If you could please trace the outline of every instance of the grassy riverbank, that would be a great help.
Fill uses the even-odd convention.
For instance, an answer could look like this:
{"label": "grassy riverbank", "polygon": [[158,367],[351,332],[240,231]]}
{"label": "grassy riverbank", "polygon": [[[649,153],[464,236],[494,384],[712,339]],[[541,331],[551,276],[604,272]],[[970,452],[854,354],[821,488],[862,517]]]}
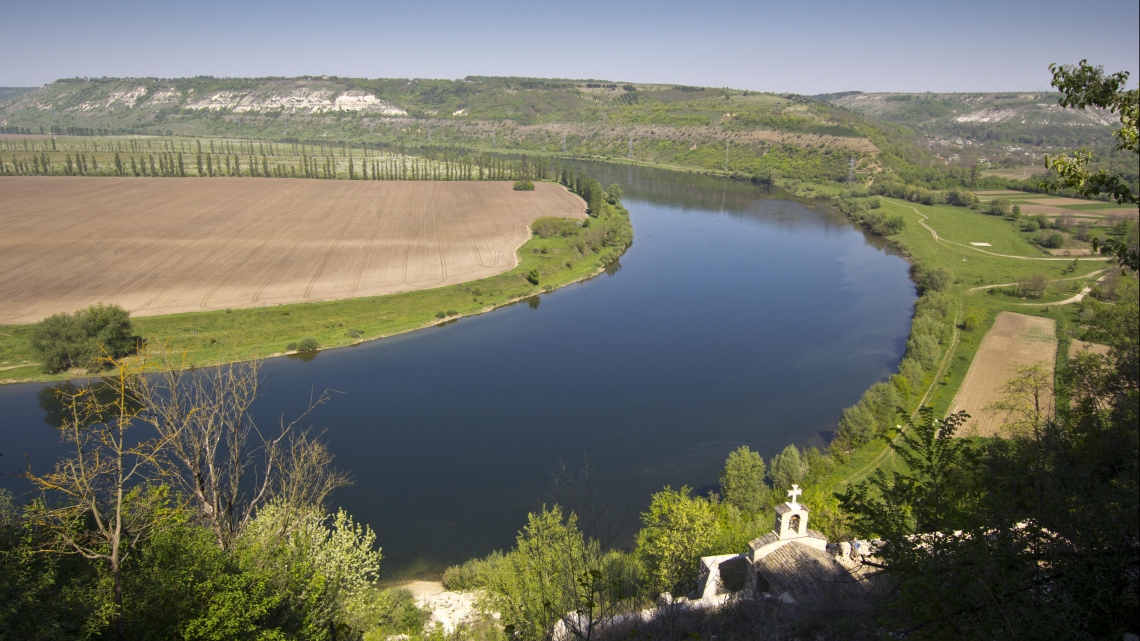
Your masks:
{"label": "grassy riverbank", "polygon": [[[907,224],[901,232],[888,237],[922,273],[941,268],[951,271],[954,280],[938,293],[951,311],[942,321],[937,366],[925,370],[921,382],[901,405],[912,413],[921,405],[933,406],[937,418],[946,415],[983,338],[1000,312],[1007,311],[1050,318],[1057,322],[1058,364],[1065,363],[1070,342],[1079,332],[1079,303],[1064,303],[1104,274],[1109,266],[1103,257],[1084,257],[1076,262],[1071,258],[1048,256],[1026,240],[1017,223],[961,207],[943,205],[927,206],[883,197],[880,210],[887,216],[902,216]],[[850,451],[844,461],[818,483],[821,496],[868,477],[877,468],[893,469],[900,463],[885,441],[877,438]],[[1030,281],[1035,275],[1045,279],[1044,291],[1035,297],[1018,290],[1017,283]],[[973,247],[972,242],[989,242],[989,247]]]}
{"label": "grassy riverbank", "polygon": [[[432,326],[453,322],[458,318],[487,312],[597,275],[620,256],[632,241],[632,229],[627,210],[620,203],[609,205],[581,227],[570,221],[551,234],[536,223],[532,237],[518,250],[519,264],[509,271],[487,278],[446,287],[381,296],[312,303],[139,318],[132,320],[135,333],[143,337],[150,349],[185,355],[188,362],[200,366],[253,358],[263,358],[288,353],[287,346],[307,338],[315,339],[323,349],[352,345]],[[33,325],[0,327],[0,382],[7,383],[62,380],[88,374],[77,370],[45,375],[29,342]]]}

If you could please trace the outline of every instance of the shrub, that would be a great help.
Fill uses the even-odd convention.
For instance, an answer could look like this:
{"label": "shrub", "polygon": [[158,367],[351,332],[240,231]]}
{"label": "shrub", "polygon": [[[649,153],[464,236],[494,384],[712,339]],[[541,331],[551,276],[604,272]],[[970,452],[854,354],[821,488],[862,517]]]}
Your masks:
{"label": "shrub", "polygon": [[539,273],[537,269],[532,269],[526,273],[526,280],[535,285],[539,285]]}
{"label": "shrub", "polygon": [[449,310],[445,313],[448,317],[452,316],[456,316],[458,315],[458,311],[454,310]]}
{"label": "shrub", "polygon": [[991,201],[989,209],[987,213],[994,215],[1001,215],[1003,216],[1009,214],[1011,210],[1011,201],[1006,198],[996,198]]}
{"label": "shrub", "polygon": [[513,185],[513,189],[516,191],[534,191],[534,185],[532,181],[526,180],[516,180]]}
{"label": "shrub", "polygon": [[1035,232],[1039,229],[1039,225],[1036,219],[1031,218],[1025,221],[1024,227],[1024,231],[1029,232]]}
{"label": "shrub", "polygon": [[363,335],[363,331],[355,328],[351,328],[346,331],[346,335],[351,338],[358,338]]}
{"label": "shrub", "polygon": [[1043,236],[1045,237],[1039,239],[1040,244],[1046,248],[1055,249],[1063,248],[1065,244],[1065,238],[1060,232],[1054,232]]}
{"label": "shrub", "polygon": [[302,353],[314,352],[320,350],[320,344],[315,338],[307,337],[302,339],[297,343],[296,350]]}
{"label": "shrub", "polygon": [[137,348],[139,338],[131,334],[131,326],[128,312],[118,305],[105,305],[99,304],[71,314],[63,313],[51,316],[38,323],[32,330],[31,345],[41,360],[46,373],[62,372],[76,365],[92,370],[106,364],[105,357],[120,358],[134,352]]}
{"label": "shrub", "polygon": [[612,205],[617,204],[618,200],[622,197],[622,191],[619,185],[615,183],[613,183],[606,188],[606,193],[605,197],[607,202]]}
{"label": "shrub", "polygon": [[954,282],[954,274],[949,268],[940,266],[930,271],[925,273],[921,283],[924,288],[935,291],[942,291],[948,288]]}
{"label": "shrub", "polygon": [[541,217],[536,219],[531,225],[532,231],[540,237],[545,239],[556,235],[566,237],[574,236],[577,232],[579,228],[578,222],[572,219],[551,217]]}
{"label": "shrub", "polygon": [[973,313],[969,313],[965,318],[962,326],[965,331],[975,331],[979,323],[977,316]]}
{"label": "shrub", "polygon": [[443,319],[447,317],[447,315],[445,311],[437,311],[434,316],[438,319]]}

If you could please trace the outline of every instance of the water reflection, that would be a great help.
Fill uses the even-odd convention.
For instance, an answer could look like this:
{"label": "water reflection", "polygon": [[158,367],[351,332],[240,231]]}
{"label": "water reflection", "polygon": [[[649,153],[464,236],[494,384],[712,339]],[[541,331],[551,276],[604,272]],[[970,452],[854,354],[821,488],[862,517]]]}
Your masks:
{"label": "water reflection", "polygon": [[[914,294],[905,263],[828,208],[745,183],[641,167],[576,163],[603,184],[620,183],[635,227],[635,244],[600,277],[474,317],[453,320],[434,329],[299,357],[269,359],[261,370],[266,380],[254,413],[262,423],[299,414],[313,390],[333,389],[344,392],[310,416],[314,427],[324,429],[338,466],[353,473],[355,484],[336,493],[333,500],[377,531],[387,576],[434,572],[447,564],[509,546],[529,511],[549,500],[551,472],[562,461],[589,459],[599,497],[612,507],[613,523],[636,522],[651,493],[665,485],[713,488],[726,454],[742,443],[770,458],[789,443],[825,445],[840,411],[893,369],[902,355]],[[58,433],[41,426],[51,407],[38,405],[43,385],[0,388],[0,452],[31,452],[37,461],[51,461],[58,450]]]}

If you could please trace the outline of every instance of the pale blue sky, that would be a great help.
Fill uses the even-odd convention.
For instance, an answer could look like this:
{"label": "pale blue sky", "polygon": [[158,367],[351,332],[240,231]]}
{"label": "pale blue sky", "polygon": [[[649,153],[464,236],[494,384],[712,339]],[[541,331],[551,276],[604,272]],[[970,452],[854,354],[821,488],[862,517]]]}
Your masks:
{"label": "pale blue sky", "polygon": [[1140,7],[1135,0],[943,2],[931,4],[893,0],[785,2],[715,0],[710,2],[485,2],[445,0],[434,2],[255,2],[196,0],[175,3],[108,0],[0,0],[0,86],[31,86],[73,76],[214,76],[315,75],[458,78],[468,75],[510,75],[675,83],[809,94],[838,91],[968,91],[1041,90],[1049,87],[1048,63],[1087,59],[1111,71],[1129,70],[1135,84],[1140,53]]}

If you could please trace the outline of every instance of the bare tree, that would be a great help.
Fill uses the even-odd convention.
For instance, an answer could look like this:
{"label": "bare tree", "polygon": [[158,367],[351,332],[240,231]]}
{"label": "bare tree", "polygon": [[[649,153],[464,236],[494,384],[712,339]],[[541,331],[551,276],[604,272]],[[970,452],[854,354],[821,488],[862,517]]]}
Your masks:
{"label": "bare tree", "polygon": [[139,422],[141,407],[132,396],[132,384],[146,364],[107,360],[117,371],[115,377],[77,388],[58,388],[61,411],[61,434],[70,454],[58,462],[52,472],[42,475],[32,473],[30,465],[23,475],[42,493],[29,512],[32,523],[47,533],[41,551],[79,554],[88,559],[107,563],[112,579],[113,627],[119,639],[125,638],[122,567],[132,548],[150,533],[163,518],[171,515],[165,489],[145,484],[159,475],[158,455],[169,439],[166,435],[137,442],[128,432]]}
{"label": "bare tree", "polygon": [[272,434],[264,433],[256,424],[249,410],[259,392],[259,362],[249,361],[199,370],[172,363],[162,356],[163,366],[157,375],[134,378],[136,393],[147,410],[143,416],[168,443],[159,462],[167,469],[181,491],[186,494],[207,526],[211,528],[220,547],[230,549],[258,508],[272,500],[282,501],[287,514],[296,514],[305,506],[320,506],[333,490],[348,483],[347,477],[331,467],[332,456],[321,442],[297,426],[311,411],[328,400],[328,392],[310,400],[308,408],[291,423],[281,419]]}

